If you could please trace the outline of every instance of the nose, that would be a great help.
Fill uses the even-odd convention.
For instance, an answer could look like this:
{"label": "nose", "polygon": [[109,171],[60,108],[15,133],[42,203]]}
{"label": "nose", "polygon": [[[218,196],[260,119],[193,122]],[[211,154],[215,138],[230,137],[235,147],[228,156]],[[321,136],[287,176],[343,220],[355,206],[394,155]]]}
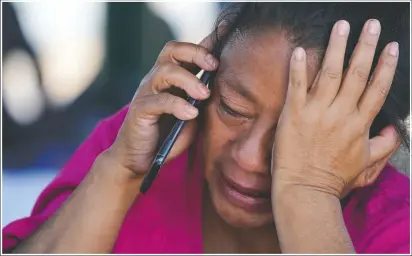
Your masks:
{"label": "nose", "polygon": [[260,173],[265,174],[270,173],[271,157],[271,152],[273,141],[273,136],[271,136],[269,132],[255,130],[243,136],[234,142],[232,149],[232,156],[235,161],[239,167],[246,171]]}

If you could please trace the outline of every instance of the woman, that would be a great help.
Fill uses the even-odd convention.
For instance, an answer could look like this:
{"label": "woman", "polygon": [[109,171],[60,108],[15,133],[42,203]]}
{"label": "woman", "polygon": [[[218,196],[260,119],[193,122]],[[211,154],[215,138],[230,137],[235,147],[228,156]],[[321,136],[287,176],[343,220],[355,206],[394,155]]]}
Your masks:
{"label": "woman", "polygon": [[[409,14],[407,4],[355,3],[243,3],[232,7],[222,14],[216,33],[204,40],[200,45],[172,42],[166,45],[153,68],[142,82],[130,105],[113,116],[101,122],[57,177],[41,194],[30,217],[13,222],[3,230],[4,252],[57,253],[263,253],[407,253],[409,249],[409,180],[386,163],[406,135],[402,121],[408,116],[409,103],[408,54],[404,53],[409,44],[402,41],[409,31],[401,17]],[[171,114],[181,119],[190,120],[177,141],[164,167],[147,194],[139,195],[140,184],[150,165],[160,139],[159,124],[161,114]],[[207,101],[204,111],[200,111],[169,91],[173,86],[195,98]],[[194,75],[200,69],[216,71],[211,92]]]}

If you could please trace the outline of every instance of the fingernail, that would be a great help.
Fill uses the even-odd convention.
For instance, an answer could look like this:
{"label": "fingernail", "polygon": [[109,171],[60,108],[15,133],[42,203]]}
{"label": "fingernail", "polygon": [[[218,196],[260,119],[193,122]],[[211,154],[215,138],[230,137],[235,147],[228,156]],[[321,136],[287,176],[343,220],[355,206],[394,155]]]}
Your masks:
{"label": "fingernail", "polygon": [[190,105],[188,107],[187,105],[186,111],[188,115],[188,117],[193,117],[197,115],[198,113],[198,112],[197,108],[194,107]]}
{"label": "fingernail", "polygon": [[294,56],[295,60],[301,61],[302,59],[303,61],[304,55],[304,50],[301,48],[299,47],[295,49]]}
{"label": "fingernail", "polygon": [[344,21],[339,21],[337,25],[338,27],[338,33],[340,36],[344,36],[348,34],[349,30],[349,26],[348,22]]}
{"label": "fingernail", "polygon": [[216,68],[216,64],[217,66],[215,58],[210,54],[209,53],[206,57],[206,61],[212,68]]}
{"label": "fingernail", "polygon": [[377,35],[379,33],[380,29],[380,24],[378,20],[372,19],[373,20],[369,20],[368,25],[368,32],[372,35]]}
{"label": "fingernail", "polygon": [[399,53],[399,46],[397,42],[392,42],[389,47],[388,50],[389,54],[395,57],[397,57]]}
{"label": "fingernail", "polygon": [[210,92],[211,91],[207,88],[202,84],[199,85],[199,90],[202,95],[207,96],[208,96]]}

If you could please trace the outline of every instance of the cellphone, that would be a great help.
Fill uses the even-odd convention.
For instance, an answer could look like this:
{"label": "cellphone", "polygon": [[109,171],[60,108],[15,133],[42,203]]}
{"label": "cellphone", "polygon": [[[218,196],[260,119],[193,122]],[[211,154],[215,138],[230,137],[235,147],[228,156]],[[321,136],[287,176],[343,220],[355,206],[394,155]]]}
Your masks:
{"label": "cellphone", "polygon": [[[140,190],[141,193],[144,194],[148,191],[159,172],[165,161],[177,138],[180,133],[186,122],[183,120],[177,119],[169,134],[165,139],[162,145],[155,156],[148,172],[145,176],[141,185]],[[205,71],[201,76],[200,80],[204,84],[209,88],[209,81],[211,76],[211,72]],[[188,97],[187,100],[191,105],[195,106],[199,104],[201,100],[198,100]]]}

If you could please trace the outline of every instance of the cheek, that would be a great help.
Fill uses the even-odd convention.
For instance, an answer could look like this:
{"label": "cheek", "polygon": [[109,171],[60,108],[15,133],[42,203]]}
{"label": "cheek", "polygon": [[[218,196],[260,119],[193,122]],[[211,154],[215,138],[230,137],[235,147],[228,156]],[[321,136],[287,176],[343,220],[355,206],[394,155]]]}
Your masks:
{"label": "cheek", "polygon": [[231,132],[223,122],[222,122],[217,113],[216,104],[210,103],[205,110],[205,126],[203,129],[203,154],[205,166],[205,172],[206,176],[210,176],[211,172],[213,172],[213,167],[218,158],[223,157],[230,152],[227,148],[235,133]]}

